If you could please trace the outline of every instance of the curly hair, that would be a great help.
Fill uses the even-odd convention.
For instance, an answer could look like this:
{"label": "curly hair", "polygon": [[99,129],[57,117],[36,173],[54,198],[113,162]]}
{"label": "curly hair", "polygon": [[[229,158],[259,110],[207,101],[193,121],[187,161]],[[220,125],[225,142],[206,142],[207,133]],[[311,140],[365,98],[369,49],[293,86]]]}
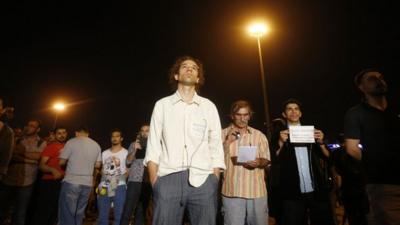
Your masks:
{"label": "curly hair", "polygon": [[198,59],[195,58],[191,56],[181,56],[183,57],[179,57],[172,66],[169,71],[169,85],[170,83],[172,89],[175,90],[177,89],[177,85],[178,83],[175,79],[175,75],[179,73],[179,70],[182,63],[187,60],[191,60],[196,63],[197,66],[199,67],[198,72],[198,76],[199,80],[195,87],[196,91],[198,92],[200,91],[200,87],[204,84],[205,79],[204,74],[204,70],[202,62]]}

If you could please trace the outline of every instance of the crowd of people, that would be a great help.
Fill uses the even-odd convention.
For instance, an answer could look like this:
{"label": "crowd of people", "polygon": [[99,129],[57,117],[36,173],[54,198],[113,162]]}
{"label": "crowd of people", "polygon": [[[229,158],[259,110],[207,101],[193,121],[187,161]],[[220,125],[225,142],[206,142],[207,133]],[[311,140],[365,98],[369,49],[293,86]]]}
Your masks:
{"label": "crowd of people", "polygon": [[[97,206],[97,225],[108,225],[111,220],[113,225],[146,224],[150,218],[153,225],[178,225],[188,223],[194,225],[267,225],[271,216],[276,224],[291,225],[332,225],[337,223],[334,217],[332,198],[344,205],[346,222],[351,225],[366,224],[392,225],[400,223],[400,149],[393,143],[400,138],[400,115],[397,106],[390,105],[386,97],[387,85],[381,73],[373,69],[364,70],[355,76],[355,85],[362,95],[362,102],[348,110],[344,119],[344,130],[339,149],[334,151],[326,144],[323,130],[302,122],[302,103],[293,97],[282,103],[282,117],[274,120],[271,125],[271,138],[249,125],[254,112],[250,102],[243,100],[233,102],[229,112],[231,123],[226,128],[222,129],[217,108],[209,99],[199,96],[198,91],[204,83],[204,71],[202,63],[196,58],[185,56],[176,60],[169,72],[170,83],[176,92],[156,102],[149,124],[143,124],[134,140],[127,149],[123,147],[124,136],[121,130],[115,129],[110,132],[110,147],[103,151],[98,143],[89,137],[89,129],[85,126],[76,128],[74,137],[67,139],[70,131],[61,126],[54,129],[52,138],[45,140],[40,137],[41,121],[36,119],[29,120],[22,132],[10,127],[8,122],[12,117],[13,108],[3,106],[3,98],[0,102],[0,224],[28,225],[76,225],[83,224],[86,209],[93,195]],[[311,141],[296,141],[294,131],[312,126]]]}

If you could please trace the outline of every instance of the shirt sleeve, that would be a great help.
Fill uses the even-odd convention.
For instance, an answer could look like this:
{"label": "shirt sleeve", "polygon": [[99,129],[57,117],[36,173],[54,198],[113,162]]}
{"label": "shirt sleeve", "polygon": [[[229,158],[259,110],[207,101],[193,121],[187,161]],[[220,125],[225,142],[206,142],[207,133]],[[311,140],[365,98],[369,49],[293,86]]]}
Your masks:
{"label": "shirt sleeve", "polygon": [[209,146],[211,154],[212,166],[214,168],[219,168],[224,169],[226,168],[224,160],[224,151],[222,142],[221,137],[221,127],[219,115],[217,110],[214,104],[212,102],[211,104],[210,113],[209,140]]}
{"label": "shirt sleeve", "polygon": [[72,152],[71,143],[68,141],[65,145],[63,149],[61,151],[59,158],[64,159],[69,159],[71,155]]}
{"label": "shirt sleeve", "polygon": [[359,117],[357,113],[353,108],[346,113],[344,121],[344,136],[345,138],[354,139],[360,139],[361,133],[361,129]]}
{"label": "shirt sleeve", "polygon": [[258,149],[259,147],[259,153],[258,157],[266,159],[270,161],[270,154],[268,141],[265,135],[261,133],[260,134],[260,139]]}
{"label": "shirt sleeve", "polygon": [[160,157],[162,149],[162,140],[163,118],[163,112],[161,102],[157,102],[154,108],[151,119],[150,126],[150,130],[148,138],[147,145],[146,155],[143,161],[143,165],[147,166],[148,162],[151,161],[157,164],[159,164]]}
{"label": "shirt sleeve", "polygon": [[97,158],[96,162],[97,161],[98,162],[102,162],[102,155],[100,146],[98,146],[98,153],[99,151]]}

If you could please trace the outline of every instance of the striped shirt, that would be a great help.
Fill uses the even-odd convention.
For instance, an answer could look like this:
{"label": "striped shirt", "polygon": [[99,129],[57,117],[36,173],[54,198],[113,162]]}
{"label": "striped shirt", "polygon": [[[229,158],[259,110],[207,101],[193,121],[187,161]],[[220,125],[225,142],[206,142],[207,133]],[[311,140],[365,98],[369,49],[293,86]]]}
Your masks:
{"label": "striped shirt", "polygon": [[[265,179],[264,180],[265,173],[263,168],[256,168],[252,170],[246,168],[240,165],[234,165],[232,162],[231,157],[237,157],[239,146],[257,146],[256,157],[270,160],[270,156],[268,142],[266,136],[260,131],[254,128],[248,127],[248,132],[243,135],[228,146],[224,146],[226,169],[224,172],[224,179],[222,189],[222,194],[227,197],[252,198],[259,198],[267,195]],[[222,134],[223,141],[225,140],[231,127],[223,129]]]}

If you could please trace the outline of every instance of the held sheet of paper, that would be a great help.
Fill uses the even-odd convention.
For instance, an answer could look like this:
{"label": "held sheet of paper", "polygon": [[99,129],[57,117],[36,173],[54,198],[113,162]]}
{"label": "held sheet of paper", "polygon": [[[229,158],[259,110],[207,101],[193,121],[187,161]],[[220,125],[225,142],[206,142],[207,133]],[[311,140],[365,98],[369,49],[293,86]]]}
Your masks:
{"label": "held sheet of paper", "polygon": [[289,129],[289,134],[290,142],[293,143],[315,143],[314,132],[314,126],[290,126]]}
{"label": "held sheet of paper", "polygon": [[255,146],[239,146],[238,152],[238,156],[237,161],[239,163],[243,163],[248,161],[252,161],[256,159],[256,153],[257,147]]}

